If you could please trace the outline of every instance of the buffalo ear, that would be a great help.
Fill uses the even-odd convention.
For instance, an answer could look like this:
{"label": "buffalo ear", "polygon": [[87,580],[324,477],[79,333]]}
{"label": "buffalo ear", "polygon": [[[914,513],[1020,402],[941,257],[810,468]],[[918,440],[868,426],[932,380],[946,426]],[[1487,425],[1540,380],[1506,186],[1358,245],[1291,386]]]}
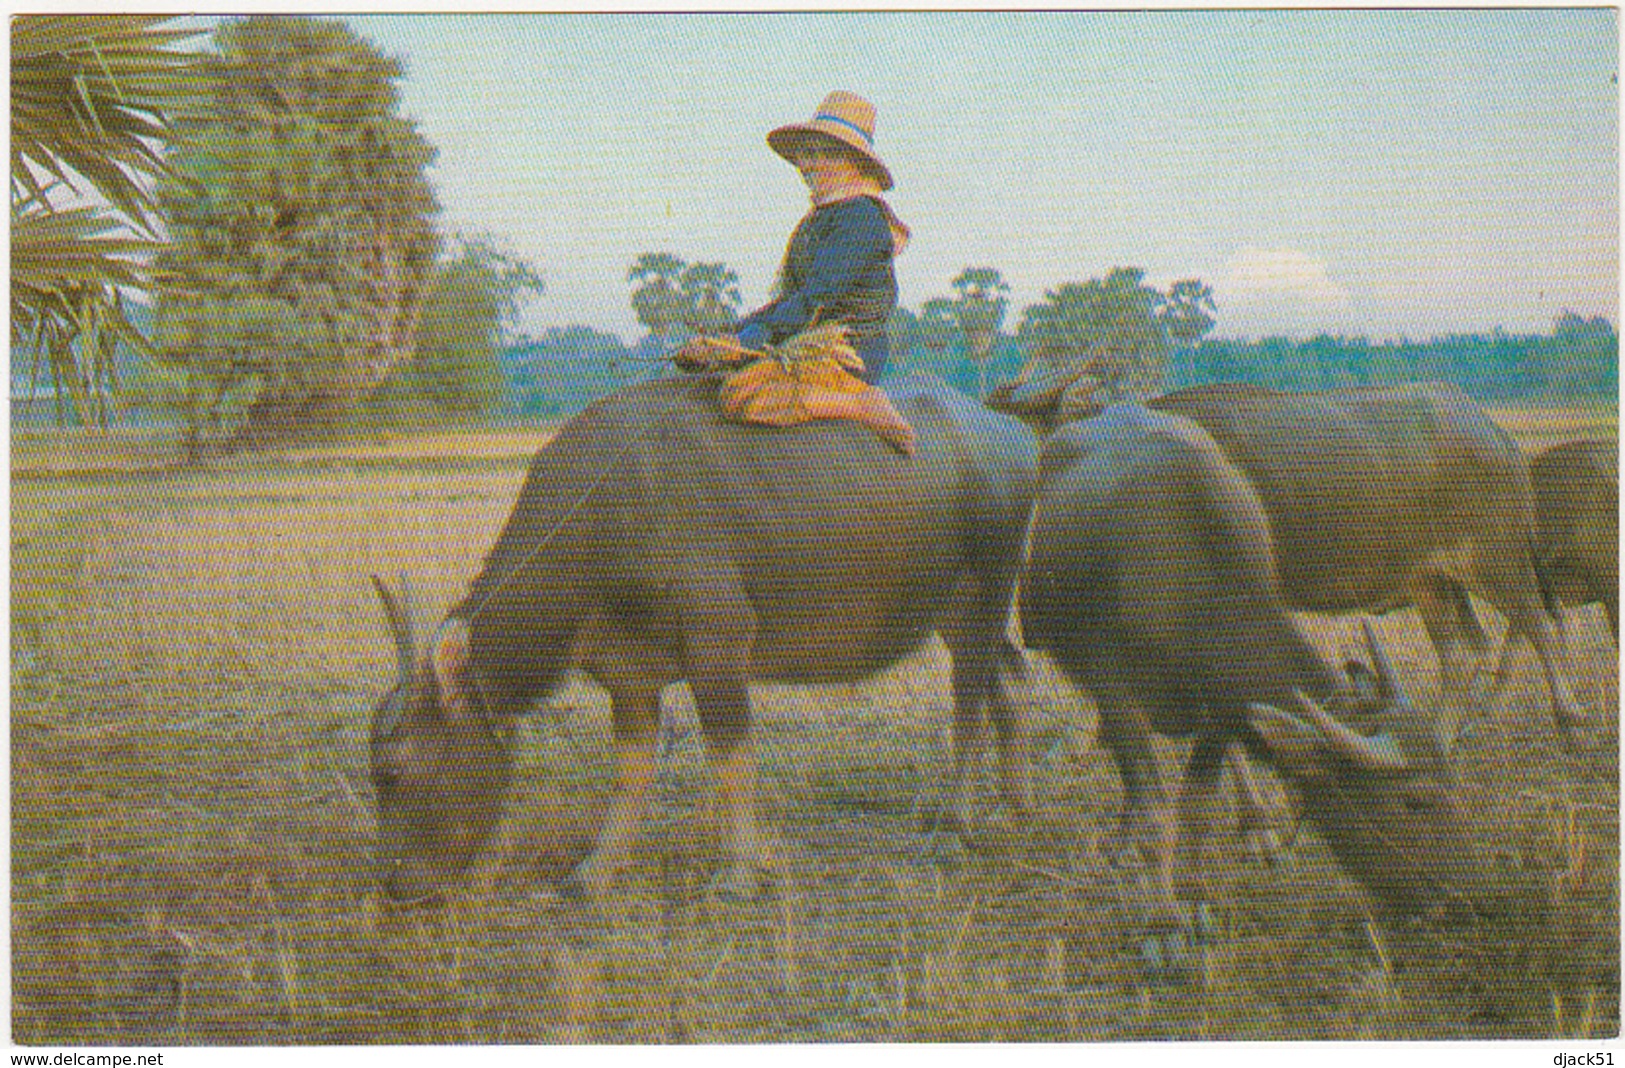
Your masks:
{"label": "buffalo ear", "polygon": [[1370,620],[1362,619],[1362,628],[1376,673],[1378,693],[1384,705],[1402,704],[1408,701],[1398,673],[1391,661],[1382,642],[1378,638]]}
{"label": "buffalo ear", "polygon": [[429,660],[443,707],[449,712],[462,713],[473,707],[470,665],[470,628],[464,620],[448,619],[436,631],[431,644]]}

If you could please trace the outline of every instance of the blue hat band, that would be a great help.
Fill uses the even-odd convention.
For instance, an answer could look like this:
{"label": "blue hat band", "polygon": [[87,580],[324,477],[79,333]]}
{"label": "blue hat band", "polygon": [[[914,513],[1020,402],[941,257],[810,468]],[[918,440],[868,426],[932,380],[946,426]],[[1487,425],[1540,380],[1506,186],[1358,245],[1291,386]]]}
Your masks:
{"label": "blue hat band", "polygon": [[863,139],[864,143],[872,147],[873,141],[872,135],[859,126],[838,116],[824,113],[816,114],[813,121],[822,121],[834,123],[849,129],[856,133]]}

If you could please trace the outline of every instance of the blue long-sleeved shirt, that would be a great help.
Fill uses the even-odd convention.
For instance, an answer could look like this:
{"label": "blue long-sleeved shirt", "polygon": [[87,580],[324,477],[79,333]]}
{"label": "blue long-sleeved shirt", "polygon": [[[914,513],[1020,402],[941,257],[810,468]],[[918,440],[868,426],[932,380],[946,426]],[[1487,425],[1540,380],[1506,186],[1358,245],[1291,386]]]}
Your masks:
{"label": "blue long-sleeved shirt", "polygon": [[850,327],[850,339],[866,368],[861,377],[872,384],[879,381],[889,355],[886,324],[897,302],[897,286],[893,269],[893,237],[884,209],[872,197],[860,196],[812,210],[800,223],[791,237],[783,265],[779,297],[741,320],[738,338],[745,347],[758,348],[764,344],[779,344],[815,323],[839,321]]}

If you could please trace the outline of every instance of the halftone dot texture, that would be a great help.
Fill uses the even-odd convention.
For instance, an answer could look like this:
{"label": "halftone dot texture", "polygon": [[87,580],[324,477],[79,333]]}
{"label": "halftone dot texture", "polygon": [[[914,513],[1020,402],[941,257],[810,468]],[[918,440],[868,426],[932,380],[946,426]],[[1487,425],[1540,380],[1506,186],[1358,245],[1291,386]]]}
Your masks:
{"label": "halftone dot texture", "polygon": [[[925,532],[892,529],[883,448],[845,472],[873,574],[843,602],[790,622],[837,638],[800,664],[845,681],[750,687],[759,828],[775,865],[760,897],[740,903],[716,894],[730,833],[694,692],[681,684],[662,693],[656,779],[642,829],[608,894],[582,905],[559,893],[611,811],[617,774],[609,697],[579,672],[517,727],[516,772],[502,821],[440,905],[399,909],[379,894],[377,804],[368,751],[371,710],[395,680],[395,655],[369,576],[410,573],[423,633],[468,594],[523,491],[529,460],[565,416],[652,372],[665,344],[640,336],[626,272],[648,250],[737,265],[747,308],[764,297],[805,193],[761,139],[837,84],[875,99],[898,208],[918,237],[901,264],[904,304],[919,309],[968,263],[996,265],[1012,283],[1012,322],[1063,283],[1142,263],[1155,281],[1199,274],[1220,293],[1220,337],[1296,336],[1210,345],[1172,358],[1166,382],[1246,379],[1303,389],[1435,378],[1467,383],[1527,454],[1574,437],[1601,437],[1617,468],[1617,11],[1463,12],[885,13],[355,18],[356,27],[406,63],[402,108],[439,152],[432,176],[446,231],[495,234],[547,278],[536,342],[506,354],[512,407],[483,428],[280,448],[189,463],[173,426],[87,435],[12,425],[12,1040],[29,1046],[540,1045],[559,1043],[1542,1039],[1577,1043],[1619,1035],[1618,649],[1593,593],[1564,584],[1569,677],[1586,719],[1571,750],[1554,728],[1547,676],[1526,644],[1509,646],[1505,683],[1458,730],[1451,759],[1466,820],[1491,880],[1468,917],[1397,923],[1376,911],[1273,772],[1254,765],[1282,855],[1260,864],[1238,828],[1234,766],[1223,771],[1204,852],[1180,874],[1211,906],[1181,975],[1149,967],[1154,872],[1112,849],[1125,791],[1094,701],[1040,654],[1013,699],[1036,805],[1020,816],[1002,800],[996,744],[969,766],[966,841],[928,822],[953,775],[953,671],[944,642],[899,643],[875,676],[847,679],[836,667],[925,619],[931,596],[866,635],[877,586],[927,581],[945,526],[985,549],[991,527],[944,501]],[[658,479],[598,531],[652,523],[713,474],[704,445],[655,420],[611,441],[600,459],[652,430],[628,476]],[[1449,713],[1441,656],[1417,612],[1400,608],[1377,623],[1388,653],[1424,712]],[[1302,631],[1330,663],[1368,656],[1355,620],[1304,615]],[[893,366],[943,369],[967,395],[982,388],[950,329],[943,346],[921,341]],[[654,556],[723,585],[739,576],[688,538],[657,542]],[[606,472],[592,465],[533,487],[561,518]],[[1403,516],[1362,508],[1393,548],[1448,513],[1445,492],[1434,508]],[[592,537],[563,559],[518,549],[494,559],[559,574],[584,565]],[[1159,736],[1150,749],[1172,801],[1189,743]],[[1215,664],[1244,676],[1261,651],[1214,628]],[[1476,600],[1492,664],[1508,635],[1504,604]],[[835,559],[852,545],[809,537],[794,545],[799,566]],[[1333,437],[1303,424],[1295,448],[1312,462],[1336,456]],[[792,492],[776,502],[811,531],[821,517]],[[1521,549],[1503,545],[1460,566],[1507,567]],[[786,453],[831,431],[813,427],[770,439]],[[1357,467],[1362,484],[1417,475],[1421,461],[1392,472]],[[991,382],[1021,366],[1012,344],[995,353]],[[477,783],[481,770],[450,759],[448,776]],[[627,629],[658,635],[670,619],[638,618]],[[221,324],[204,314],[191,325],[209,341]],[[1123,519],[1151,512],[1151,483]],[[1334,579],[1358,561],[1331,554]]]}
{"label": "halftone dot texture", "polygon": [[[519,728],[517,772],[505,819],[444,907],[397,911],[381,899],[372,872],[377,840],[365,745],[370,708],[393,678],[389,635],[366,575],[411,572],[421,617],[431,621],[462,596],[511,511],[540,432],[514,430],[277,453],[167,474],[122,439],[19,454],[22,470],[60,469],[16,481],[13,684],[13,1037],[24,1044],[286,1044],[895,1040],[1064,1041],[1217,1038],[1601,1037],[1617,1031],[1617,668],[1605,621],[1594,607],[1571,612],[1568,627],[1592,747],[1571,756],[1553,732],[1544,682],[1529,651],[1515,652],[1508,688],[1459,740],[1454,756],[1473,833],[1496,871],[1499,896],[1467,927],[1384,923],[1308,826],[1273,867],[1251,860],[1236,834],[1227,782],[1201,865],[1212,935],[1181,982],[1153,982],[1142,957],[1147,869],[1110,864],[1103,846],[1123,806],[1119,775],[1099,741],[1095,705],[1039,656],[1018,705],[1032,765],[1036,811],[1017,821],[1000,805],[995,760],[972,776],[972,845],[925,832],[923,819],[951,773],[949,662],[935,642],[870,681],[811,688],[754,687],[759,823],[778,863],[767,893],[754,902],[728,902],[710,889],[726,858],[725,828],[691,696],[682,686],[666,692],[660,766],[644,831],[610,894],[591,908],[560,900],[559,882],[590,850],[614,788],[609,706],[602,690],[578,678]],[[1435,660],[1417,616],[1401,611],[1379,625],[1397,667],[1423,708],[1439,693]],[[1310,637],[1335,662],[1365,654],[1354,622],[1307,619]],[[1259,772],[1282,839],[1298,824],[1278,781]],[[1183,747],[1159,741],[1157,754],[1172,784]],[[1483,606],[1484,626],[1498,643],[1503,624]]]}

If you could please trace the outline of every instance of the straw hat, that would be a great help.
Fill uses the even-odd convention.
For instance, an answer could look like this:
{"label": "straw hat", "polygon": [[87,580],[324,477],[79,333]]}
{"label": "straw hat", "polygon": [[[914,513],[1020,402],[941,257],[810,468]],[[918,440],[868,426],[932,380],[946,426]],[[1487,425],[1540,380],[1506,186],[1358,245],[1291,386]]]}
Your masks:
{"label": "straw hat", "polygon": [[888,168],[874,152],[873,141],[876,109],[872,103],[850,92],[834,91],[825,98],[810,121],[783,126],[772,131],[766,137],[773,151],[795,164],[797,150],[809,140],[826,138],[834,140],[854,152],[879,180],[883,190],[892,189],[893,181]]}

